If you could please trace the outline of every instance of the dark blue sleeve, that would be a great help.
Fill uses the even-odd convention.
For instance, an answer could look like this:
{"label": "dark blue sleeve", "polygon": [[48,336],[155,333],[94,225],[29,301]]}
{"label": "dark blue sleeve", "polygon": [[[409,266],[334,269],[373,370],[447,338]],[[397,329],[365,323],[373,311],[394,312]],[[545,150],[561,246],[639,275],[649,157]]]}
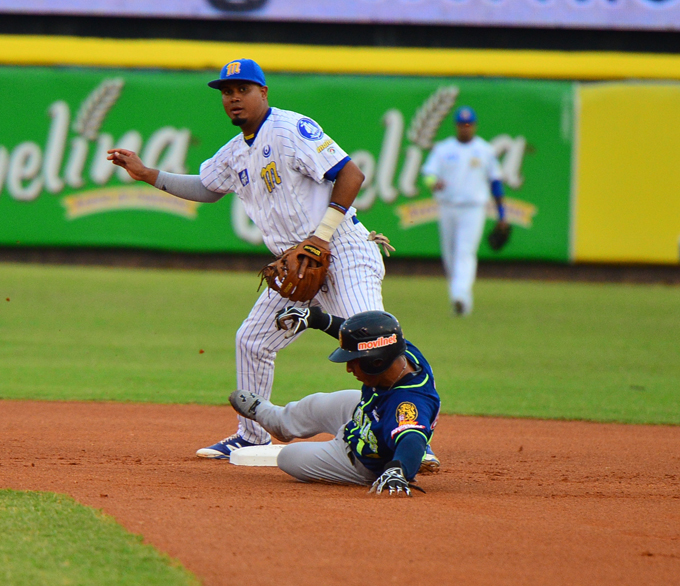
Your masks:
{"label": "dark blue sleeve", "polygon": [[[422,436],[426,442],[430,439],[433,432],[433,426],[438,414],[440,403],[437,396],[428,396],[414,393],[405,390],[400,392],[395,392],[381,415],[385,423],[382,427],[382,434],[386,447],[395,451],[402,438],[414,433]],[[418,378],[423,380],[422,376]]]}
{"label": "dark blue sleeve", "polygon": [[503,183],[499,180],[494,180],[491,184],[491,191],[495,199],[498,211],[498,216],[499,220],[505,220],[505,209],[502,203],[501,199],[504,195]]}
{"label": "dark blue sleeve", "polygon": [[421,433],[412,432],[403,434],[398,442],[394,456],[394,460],[398,460],[402,465],[406,479],[410,481],[416,476],[426,449],[427,442],[425,438]]}
{"label": "dark blue sleeve", "polygon": [[324,176],[327,180],[334,181],[337,177],[338,174],[347,163],[351,160],[349,156],[347,156],[340,161],[324,174]]}

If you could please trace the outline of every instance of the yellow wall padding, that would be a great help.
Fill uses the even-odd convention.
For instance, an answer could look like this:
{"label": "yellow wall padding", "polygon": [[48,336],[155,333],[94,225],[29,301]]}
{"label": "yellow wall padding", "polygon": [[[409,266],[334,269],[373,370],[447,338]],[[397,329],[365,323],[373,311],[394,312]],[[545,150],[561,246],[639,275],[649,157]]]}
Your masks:
{"label": "yellow wall padding", "polygon": [[577,167],[578,171],[575,222],[574,260],[584,262],[628,262],[677,264],[680,244],[680,190],[678,186],[678,158],[680,148],[680,84],[641,84],[603,83],[582,85],[579,94],[580,136]]}
{"label": "yellow wall padding", "polygon": [[187,69],[218,69],[232,59],[248,57],[256,60],[267,71],[312,72],[323,73],[514,77],[521,78],[594,80],[650,79],[667,80],[680,80],[680,55],[666,55],[602,52],[576,52],[501,50],[468,50],[446,49],[316,46],[230,43],[176,40],[129,40],[65,37],[0,35],[0,64],[12,65],[77,66]]}

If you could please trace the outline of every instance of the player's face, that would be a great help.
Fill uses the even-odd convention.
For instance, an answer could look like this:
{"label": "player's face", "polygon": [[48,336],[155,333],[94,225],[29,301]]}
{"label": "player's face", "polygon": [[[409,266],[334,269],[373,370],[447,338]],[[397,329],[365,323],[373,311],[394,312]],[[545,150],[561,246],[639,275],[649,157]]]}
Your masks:
{"label": "player's face", "polygon": [[474,138],[476,131],[476,124],[472,123],[460,123],[456,125],[457,129],[457,136],[459,141],[464,143],[468,142]]}
{"label": "player's face", "polygon": [[223,108],[234,125],[242,128],[245,135],[254,132],[269,108],[267,98],[267,87],[248,82],[235,81],[224,83],[221,88]]}
{"label": "player's face", "polygon": [[347,372],[354,375],[361,383],[372,387],[379,386],[382,376],[383,375],[371,375],[364,372],[360,366],[360,359],[354,359],[346,362],[346,368]]}

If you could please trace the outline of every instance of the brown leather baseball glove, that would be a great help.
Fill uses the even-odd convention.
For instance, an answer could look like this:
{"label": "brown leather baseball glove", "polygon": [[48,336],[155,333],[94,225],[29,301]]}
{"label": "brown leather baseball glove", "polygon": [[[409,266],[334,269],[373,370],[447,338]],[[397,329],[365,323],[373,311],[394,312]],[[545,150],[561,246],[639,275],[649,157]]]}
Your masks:
{"label": "brown leather baseball glove", "polygon": [[510,224],[498,222],[488,235],[488,241],[490,248],[494,251],[499,251],[506,245],[510,238],[512,227]]}
{"label": "brown leather baseball glove", "polygon": [[282,253],[275,261],[265,266],[260,272],[261,282],[266,281],[269,288],[275,290],[283,297],[288,298],[292,301],[310,301],[321,288],[325,281],[331,258],[330,250],[317,246],[308,239]]}

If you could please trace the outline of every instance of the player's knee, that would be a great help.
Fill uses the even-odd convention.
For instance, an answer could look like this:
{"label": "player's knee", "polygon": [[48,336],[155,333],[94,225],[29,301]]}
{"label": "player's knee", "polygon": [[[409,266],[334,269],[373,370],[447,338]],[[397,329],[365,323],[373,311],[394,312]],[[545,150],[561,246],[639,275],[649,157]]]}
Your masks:
{"label": "player's knee", "polygon": [[279,453],[277,459],[277,466],[286,473],[300,480],[307,480],[300,467],[299,462],[300,462],[299,455],[295,455],[298,450],[298,444],[291,444],[284,447]]}

